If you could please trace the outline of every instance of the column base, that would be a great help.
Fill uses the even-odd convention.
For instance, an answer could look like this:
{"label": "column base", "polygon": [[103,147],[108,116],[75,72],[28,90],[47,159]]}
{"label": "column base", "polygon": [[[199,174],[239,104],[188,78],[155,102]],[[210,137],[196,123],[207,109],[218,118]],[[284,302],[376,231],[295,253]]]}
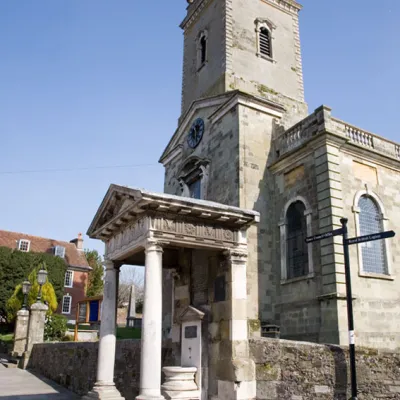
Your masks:
{"label": "column base", "polygon": [[140,395],[136,397],[135,400],[165,400],[165,397],[161,395],[159,396],[152,396],[144,395]]}
{"label": "column base", "polygon": [[113,386],[109,385],[110,386],[95,385],[93,389],[86,395],[82,397],[82,400],[96,400],[94,399],[103,400],[126,400],[121,395],[114,385]]}

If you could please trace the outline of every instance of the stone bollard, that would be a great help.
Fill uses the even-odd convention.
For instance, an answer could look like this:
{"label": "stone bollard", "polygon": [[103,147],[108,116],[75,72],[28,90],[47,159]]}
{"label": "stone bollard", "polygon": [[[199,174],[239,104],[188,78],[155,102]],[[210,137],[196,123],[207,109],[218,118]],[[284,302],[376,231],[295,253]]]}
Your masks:
{"label": "stone bollard", "polygon": [[17,317],[14,336],[14,346],[12,352],[12,357],[21,357],[26,349],[27,341],[28,337],[29,315],[29,310],[22,309],[17,312]]}
{"label": "stone bollard", "polygon": [[29,360],[32,348],[34,344],[41,343],[44,341],[44,328],[47,309],[48,311],[48,306],[40,302],[38,302],[31,305],[29,326],[28,333],[28,338],[26,350],[23,355],[23,359],[20,365],[24,370],[27,367]]}

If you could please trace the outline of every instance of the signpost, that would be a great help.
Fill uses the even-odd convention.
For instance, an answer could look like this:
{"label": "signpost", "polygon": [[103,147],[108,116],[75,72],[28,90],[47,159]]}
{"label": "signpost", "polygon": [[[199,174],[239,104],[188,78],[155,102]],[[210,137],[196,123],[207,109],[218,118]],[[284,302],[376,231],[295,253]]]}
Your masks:
{"label": "signpost", "polygon": [[340,221],[343,227],[326,233],[325,233],[306,238],[306,243],[310,243],[335,236],[342,235],[343,241],[345,268],[346,288],[347,308],[348,318],[349,340],[350,363],[351,379],[351,396],[350,400],[357,400],[357,381],[356,368],[355,345],[354,320],[353,313],[352,291],[351,282],[350,264],[349,245],[357,244],[366,242],[391,238],[395,236],[395,231],[389,231],[352,238],[348,238],[347,218],[342,218]]}

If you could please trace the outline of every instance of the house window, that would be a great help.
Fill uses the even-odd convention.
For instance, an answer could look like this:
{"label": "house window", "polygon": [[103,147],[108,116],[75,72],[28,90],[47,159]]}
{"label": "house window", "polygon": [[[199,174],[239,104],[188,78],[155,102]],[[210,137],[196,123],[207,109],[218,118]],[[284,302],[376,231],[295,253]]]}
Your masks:
{"label": "house window", "polygon": [[300,277],[308,274],[308,246],[305,241],[307,234],[307,226],[305,212],[306,209],[304,205],[301,201],[296,201],[290,205],[287,211],[287,237],[286,241],[287,249],[287,275],[288,279]]}
{"label": "house window", "polygon": [[259,39],[259,45],[260,53],[270,58],[272,58],[271,44],[271,37],[270,33],[268,29],[264,27],[263,26],[260,30]]}
{"label": "house window", "polygon": [[207,31],[202,31],[199,35],[197,41],[197,67],[199,71],[207,62],[208,39],[208,35]]}
{"label": "house window", "polygon": [[67,294],[68,295],[63,296],[62,307],[62,314],[70,314],[71,312],[72,297],[71,296]]}
{"label": "house window", "polygon": [[73,271],[67,271],[65,275],[65,281],[64,286],[72,288],[73,286]]}
{"label": "house window", "polygon": [[[359,226],[360,236],[367,235],[384,231],[382,214],[378,205],[373,198],[367,195],[364,195],[360,197],[358,204],[359,212]],[[361,243],[362,271],[366,273],[383,274],[388,274],[387,254],[386,253],[385,243],[382,239],[375,241]]]}
{"label": "house window", "polygon": [[199,178],[197,179],[188,185],[190,196],[192,198],[197,199],[201,199],[201,178]]}
{"label": "house window", "polygon": [[29,252],[30,246],[30,240],[20,239],[18,245],[18,250],[22,251],[23,252]]}
{"label": "house window", "polygon": [[54,252],[55,256],[57,256],[63,258],[65,257],[65,247],[61,246],[55,246],[54,248]]}

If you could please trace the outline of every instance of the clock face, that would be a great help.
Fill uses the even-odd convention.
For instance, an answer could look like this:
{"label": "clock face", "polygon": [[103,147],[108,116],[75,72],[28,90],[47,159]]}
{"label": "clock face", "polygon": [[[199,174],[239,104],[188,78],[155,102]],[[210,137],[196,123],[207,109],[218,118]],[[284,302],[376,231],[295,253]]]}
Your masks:
{"label": "clock face", "polygon": [[190,147],[193,148],[197,147],[201,140],[203,136],[205,127],[204,122],[201,118],[197,118],[194,122],[189,131],[187,140]]}

